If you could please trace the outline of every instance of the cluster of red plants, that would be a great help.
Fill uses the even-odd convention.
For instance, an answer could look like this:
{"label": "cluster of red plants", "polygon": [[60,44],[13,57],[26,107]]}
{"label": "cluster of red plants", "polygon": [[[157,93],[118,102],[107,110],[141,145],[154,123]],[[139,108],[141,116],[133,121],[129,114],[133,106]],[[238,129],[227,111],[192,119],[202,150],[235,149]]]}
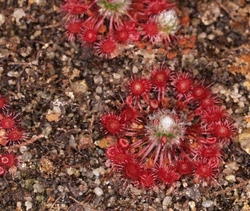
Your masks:
{"label": "cluster of red plants", "polygon": [[[6,99],[0,95],[0,146],[4,147],[10,145],[18,143],[24,140],[25,140],[26,136],[25,132],[21,128],[18,122],[18,115],[9,110],[9,106],[10,107]],[[1,154],[0,155],[0,176],[5,175],[6,171],[17,165],[17,160],[15,155],[11,153],[3,153]]]}
{"label": "cluster of red plants", "polygon": [[117,112],[111,112],[103,114],[101,118],[102,125],[106,134],[116,139],[116,144],[107,148],[106,155],[109,164],[115,172],[119,172],[125,180],[131,180],[133,184],[147,188],[162,183],[170,185],[181,178],[187,176],[191,176],[197,182],[212,182],[219,172],[222,156],[222,149],[227,146],[235,135],[235,130],[234,123],[230,116],[220,103],[218,97],[211,92],[210,86],[195,79],[191,72],[175,72],[167,68],[162,67],[154,70],[149,78],[137,77],[133,77],[128,84],[128,94],[122,108]]}
{"label": "cluster of red plants", "polygon": [[155,44],[163,43],[168,44],[178,28],[179,23],[177,17],[174,7],[174,3],[167,0],[157,0],[153,1],[147,0],[78,0],[65,0],[65,3],[61,5],[60,10],[62,13],[66,14],[66,35],[70,41],[76,39],[81,42],[83,46],[87,45],[95,49],[99,56],[107,58],[112,58],[116,56],[129,44],[140,40]]}

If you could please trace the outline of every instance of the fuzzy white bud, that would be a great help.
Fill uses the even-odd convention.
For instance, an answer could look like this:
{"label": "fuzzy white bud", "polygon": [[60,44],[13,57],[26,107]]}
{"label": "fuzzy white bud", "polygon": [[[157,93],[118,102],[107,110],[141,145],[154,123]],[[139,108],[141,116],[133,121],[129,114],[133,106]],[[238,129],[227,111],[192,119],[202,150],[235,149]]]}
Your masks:
{"label": "fuzzy white bud", "polygon": [[98,0],[97,3],[97,4],[99,7],[99,13],[104,16],[110,18],[111,16],[116,17],[118,17],[122,15],[126,15],[131,4],[131,0],[110,0],[112,1],[106,0]]}
{"label": "fuzzy white bud", "polygon": [[156,21],[159,27],[162,32],[162,33],[167,34],[173,34],[178,30],[179,26],[179,21],[176,13],[175,10],[171,9],[173,10],[165,10],[157,15],[156,17]]}
{"label": "fuzzy white bud", "polygon": [[163,129],[165,131],[170,131],[172,127],[173,128],[175,126],[175,122],[172,118],[168,116],[165,116],[161,118],[159,123],[159,127]]}

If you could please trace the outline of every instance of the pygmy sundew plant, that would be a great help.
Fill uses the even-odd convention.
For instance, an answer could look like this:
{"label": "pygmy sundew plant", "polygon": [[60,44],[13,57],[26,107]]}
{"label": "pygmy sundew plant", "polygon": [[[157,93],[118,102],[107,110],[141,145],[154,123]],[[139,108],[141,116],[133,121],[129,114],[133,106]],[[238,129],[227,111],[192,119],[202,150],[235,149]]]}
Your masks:
{"label": "pygmy sundew plant", "polygon": [[84,47],[87,45],[93,47],[99,56],[107,58],[112,58],[118,55],[128,44],[133,43],[139,40],[148,41],[149,43],[156,44],[164,43],[167,45],[178,29],[179,23],[176,12],[175,13],[174,3],[166,0],[157,0],[153,1],[147,0],[95,0],[91,1],[85,0],[65,0],[64,4],[61,5],[60,10],[62,13],[66,15],[66,34],[69,41],[74,40],[80,41]]}
{"label": "pygmy sundew plant", "polygon": [[[23,141],[27,138],[27,134],[25,132],[20,126],[18,120],[18,115],[11,112],[9,107],[10,107],[6,99],[0,95],[0,150],[3,147],[15,144],[18,144]],[[13,167],[15,167],[17,163],[17,159],[15,155],[10,153],[1,153],[0,156],[0,176],[5,175],[6,172]]]}
{"label": "pygmy sundew plant", "polygon": [[128,95],[123,106],[119,112],[110,112],[102,115],[101,122],[106,135],[113,136],[117,141],[115,145],[108,147],[106,151],[106,156],[110,165],[115,172],[119,172],[125,180],[130,180],[135,185],[147,188],[154,186],[160,183],[170,185],[181,178],[187,176],[193,177],[196,182],[210,182],[218,175],[222,157],[222,149],[228,145],[235,134],[235,130],[234,123],[225,109],[220,103],[217,96],[212,93],[209,86],[202,82],[197,81],[190,72],[174,72],[167,68],[154,69],[149,78],[133,77],[128,84]]}
{"label": "pygmy sundew plant", "polygon": [[16,114],[11,111],[10,112],[9,106],[6,100],[6,99],[1,96],[0,97],[0,145],[4,146],[17,143],[21,143],[20,142],[25,140],[26,138],[26,134],[21,128],[19,124],[18,118],[18,114]]}
{"label": "pygmy sundew plant", "polygon": [[0,154],[0,176],[5,175],[5,174],[7,171],[8,170],[15,166],[16,166],[17,162],[17,159],[15,155],[13,154]]}

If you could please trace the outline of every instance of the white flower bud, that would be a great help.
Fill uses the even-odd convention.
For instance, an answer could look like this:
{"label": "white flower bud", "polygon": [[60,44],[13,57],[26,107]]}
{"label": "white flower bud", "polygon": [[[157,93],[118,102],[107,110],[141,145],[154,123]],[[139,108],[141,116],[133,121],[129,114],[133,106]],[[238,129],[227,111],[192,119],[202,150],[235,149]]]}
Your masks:
{"label": "white flower bud", "polygon": [[165,131],[169,131],[176,125],[175,122],[171,117],[167,116],[163,116],[160,120],[159,126]]}
{"label": "white flower bud", "polygon": [[175,10],[171,9],[173,10],[165,10],[157,15],[155,19],[159,27],[163,34],[170,35],[168,34],[173,34],[178,30],[179,26],[179,21],[176,13]]}

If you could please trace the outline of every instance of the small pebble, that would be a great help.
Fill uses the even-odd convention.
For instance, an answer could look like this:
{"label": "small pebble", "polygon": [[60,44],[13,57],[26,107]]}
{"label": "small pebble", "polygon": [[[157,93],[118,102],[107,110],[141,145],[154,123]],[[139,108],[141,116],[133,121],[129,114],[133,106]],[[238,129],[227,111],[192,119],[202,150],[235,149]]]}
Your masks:
{"label": "small pebble", "polygon": [[193,201],[188,202],[189,205],[191,210],[194,211],[196,211],[196,203]]}
{"label": "small pebble", "polygon": [[29,152],[25,152],[22,157],[22,161],[25,162],[29,162],[32,158],[32,154]]}
{"label": "small pebble", "polygon": [[93,79],[95,84],[102,84],[103,80],[102,76],[98,75],[96,75],[96,77],[95,75]]}
{"label": "small pebble", "polygon": [[18,77],[19,75],[20,74],[16,71],[10,71],[6,74],[10,77]]}
{"label": "small pebble", "polygon": [[41,35],[42,33],[42,31],[40,30],[36,30],[38,31],[34,31],[36,32],[32,35],[35,37],[37,37]]}
{"label": "small pebble", "polygon": [[162,204],[162,206],[166,208],[171,202],[172,198],[173,197],[167,196],[166,196],[163,201]]}
{"label": "small pebble", "polygon": [[69,175],[73,175],[75,171],[75,169],[70,167],[71,168],[67,168],[67,174]]}
{"label": "small pebble", "polygon": [[98,179],[97,178],[94,182],[95,184],[99,186],[101,183],[102,182]]}
{"label": "small pebble", "polygon": [[235,176],[233,175],[227,175],[225,178],[227,181],[232,183],[236,181]]}
{"label": "small pebble", "polygon": [[95,176],[98,177],[100,176],[100,173],[104,171],[104,168],[102,167],[98,167],[100,168],[97,168],[92,171]]}
{"label": "small pebble", "polygon": [[19,21],[21,18],[26,16],[26,15],[23,9],[21,8],[17,9],[16,9],[13,14],[13,17],[17,20],[15,21],[19,23]]}
{"label": "small pebble", "polygon": [[5,22],[5,16],[2,14],[0,14],[0,26],[2,26]]}
{"label": "small pebble", "polygon": [[96,88],[96,92],[97,94],[101,94],[102,92],[102,87],[98,86]]}
{"label": "small pebble", "polygon": [[21,146],[19,149],[19,151],[23,154],[28,150],[27,147],[28,146]]}
{"label": "small pebble", "polygon": [[206,38],[207,34],[204,32],[200,33],[198,36],[198,40],[202,40]]}
{"label": "small pebble", "polygon": [[[242,132],[244,133],[239,134],[239,142],[241,147],[246,153],[250,154],[250,140],[249,142],[250,138],[250,133],[247,131]],[[250,122],[248,123],[249,125],[250,127]]]}
{"label": "small pebble", "polygon": [[206,200],[202,202],[202,206],[207,208],[213,205],[213,201],[209,200]]}
{"label": "small pebble", "polygon": [[99,187],[95,187],[94,192],[97,196],[99,196],[103,195],[103,190]]}
{"label": "small pebble", "polygon": [[85,80],[81,80],[73,82],[70,84],[70,86],[74,94],[83,94],[87,92],[88,88],[87,84]]}
{"label": "small pebble", "polygon": [[135,73],[138,73],[138,68],[135,66],[132,67],[132,71],[135,75]]}
{"label": "small pebble", "polygon": [[42,193],[44,190],[44,188],[41,184],[37,183],[33,185],[34,193]]}
{"label": "small pebble", "polygon": [[28,199],[25,203],[26,210],[30,210],[32,207],[33,206],[31,201],[32,201],[31,197],[28,197]]}
{"label": "small pebble", "polygon": [[207,38],[210,40],[213,40],[215,37],[215,35],[213,34],[209,34]]}
{"label": "small pebble", "polygon": [[116,79],[120,79],[121,78],[120,74],[116,73],[113,73],[113,78]]}

